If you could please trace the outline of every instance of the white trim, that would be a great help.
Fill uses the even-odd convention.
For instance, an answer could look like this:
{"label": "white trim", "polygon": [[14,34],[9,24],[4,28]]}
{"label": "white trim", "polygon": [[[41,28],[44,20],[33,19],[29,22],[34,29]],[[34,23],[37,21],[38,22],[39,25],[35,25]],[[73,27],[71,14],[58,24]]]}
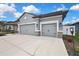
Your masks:
{"label": "white trim", "polygon": [[50,21],[40,22],[40,31],[42,36],[42,25],[45,24],[49,24],[56,23],[57,25],[57,33],[59,28],[58,26],[59,26],[57,19],[56,21]]}
{"label": "white trim", "polygon": [[17,25],[19,25],[30,24],[37,24],[37,22],[29,22],[27,23],[22,23]]}
{"label": "white trim", "polygon": [[39,31],[37,27],[37,23],[35,23],[35,32],[38,32]]}
{"label": "white trim", "polygon": [[36,26],[37,22],[31,22],[27,23],[24,23],[18,24],[18,31],[20,31],[20,26],[22,25],[33,24],[34,24],[35,28],[35,32],[40,31],[38,30],[37,30]]}

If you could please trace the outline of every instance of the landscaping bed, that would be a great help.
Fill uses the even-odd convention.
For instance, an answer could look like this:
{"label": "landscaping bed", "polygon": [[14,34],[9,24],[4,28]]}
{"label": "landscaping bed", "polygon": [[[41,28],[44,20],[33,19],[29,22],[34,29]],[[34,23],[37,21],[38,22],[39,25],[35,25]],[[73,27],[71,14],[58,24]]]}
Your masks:
{"label": "landscaping bed", "polygon": [[10,31],[3,31],[5,32],[0,32],[0,36],[5,36],[7,34],[14,34],[18,32]]}
{"label": "landscaping bed", "polygon": [[0,36],[5,36],[6,34],[6,32],[0,32]]}
{"label": "landscaping bed", "polygon": [[[75,36],[63,35],[63,41],[64,41],[67,51],[70,56],[73,56],[76,55],[76,56],[79,56],[79,33],[76,33]],[[73,48],[73,40],[74,40],[74,48]],[[74,54],[74,50],[75,50],[75,54]],[[73,50],[73,49],[75,49]]]}

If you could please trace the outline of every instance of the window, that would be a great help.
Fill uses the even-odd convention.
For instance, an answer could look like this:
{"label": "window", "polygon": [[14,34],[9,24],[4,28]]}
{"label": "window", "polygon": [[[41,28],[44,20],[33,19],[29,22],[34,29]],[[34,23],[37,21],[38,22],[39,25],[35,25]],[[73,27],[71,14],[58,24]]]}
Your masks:
{"label": "window", "polygon": [[66,36],[68,33],[68,29],[66,29]]}
{"label": "window", "polygon": [[68,29],[65,30],[68,31]]}
{"label": "window", "polygon": [[62,30],[62,23],[59,23],[59,30]]}

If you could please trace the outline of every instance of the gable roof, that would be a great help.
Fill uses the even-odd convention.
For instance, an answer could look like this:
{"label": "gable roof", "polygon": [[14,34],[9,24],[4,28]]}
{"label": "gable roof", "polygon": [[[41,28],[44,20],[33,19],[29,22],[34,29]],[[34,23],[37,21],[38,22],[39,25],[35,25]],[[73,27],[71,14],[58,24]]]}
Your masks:
{"label": "gable roof", "polygon": [[77,24],[79,24],[79,22],[75,22],[75,23],[70,24],[72,23],[68,24],[63,25],[65,26],[71,26]]}
{"label": "gable roof", "polygon": [[66,15],[68,11],[69,10],[65,10],[63,11],[58,11],[46,14],[37,15],[32,18],[41,18],[48,17],[52,16],[63,15],[63,20]]}
{"label": "gable roof", "polygon": [[34,18],[41,18],[53,16],[63,15],[62,19],[63,17],[63,20],[68,12],[68,10],[63,10],[65,11],[58,11],[46,14],[44,14],[36,15],[32,13],[25,12],[17,19],[17,23],[21,17],[25,14],[27,13],[28,14],[34,15],[33,19]]}
{"label": "gable roof", "polygon": [[35,14],[26,12],[25,12],[15,21],[18,22],[21,17],[25,14],[27,13],[28,14],[34,15],[35,17]]}
{"label": "gable roof", "polygon": [[70,24],[72,25],[79,24],[79,22],[74,22],[76,23]]}

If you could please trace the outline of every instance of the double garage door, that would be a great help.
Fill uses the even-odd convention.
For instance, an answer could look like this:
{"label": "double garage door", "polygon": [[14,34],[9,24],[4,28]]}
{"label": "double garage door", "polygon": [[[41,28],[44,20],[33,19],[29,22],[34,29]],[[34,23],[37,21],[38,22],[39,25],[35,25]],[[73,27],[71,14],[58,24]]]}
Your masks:
{"label": "double garage door", "polygon": [[[51,23],[53,24],[42,24],[42,29],[41,33],[43,33],[40,35],[45,36],[49,36],[56,37],[57,33],[57,24],[55,23]],[[23,34],[31,35],[35,35],[35,24],[27,24],[25,25],[20,25],[20,33]]]}
{"label": "double garage door", "polygon": [[56,37],[57,33],[57,24],[55,23],[51,23],[53,24],[42,24],[42,35],[45,36],[49,36]]}
{"label": "double garage door", "polygon": [[31,35],[35,35],[35,24],[26,24],[24,25],[20,25],[20,33],[23,34]]}

